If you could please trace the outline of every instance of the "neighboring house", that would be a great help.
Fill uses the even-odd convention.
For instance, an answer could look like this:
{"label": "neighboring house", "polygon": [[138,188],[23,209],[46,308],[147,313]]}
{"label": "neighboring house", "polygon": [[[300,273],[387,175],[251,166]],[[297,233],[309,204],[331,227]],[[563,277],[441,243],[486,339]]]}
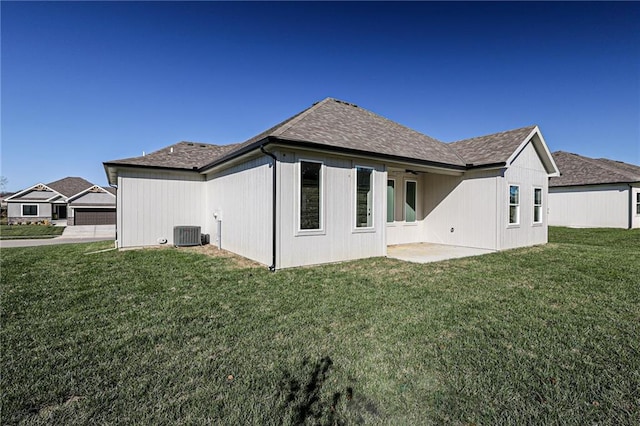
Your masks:
{"label": "neighboring house", "polygon": [[66,220],[67,225],[90,225],[115,224],[116,196],[114,188],[104,188],[93,184],[80,177],[67,177],[47,184],[39,183],[12,195],[6,199],[8,207],[8,224],[38,222],[46,220],[51,221]]}
{"label": "neighboring house", "polygon": [[561,171],[561,176],[550,178],[549,189],[549,224],[557,226],[588,227],[640,228],[640,166],[606,159],[594,159],[567,152],[558,151],[552,154],[555,161]]}
{"label": "neighboring house", "polygon": [[224,146],[182,142],[144,156],[103,163],[109,182],[118,188],[117,246],[123,248],[173,242],[174,225],[198,225],[225,249],[267,265],[273,269],[387,255],[387,245],[418,242],[429,242],[497,250],[547,243],[546,200],[549,176],[557,175],[558,171],[538,128],[534,126],[448,144],[439,141],[349,103],[328,98],[243,143]]}

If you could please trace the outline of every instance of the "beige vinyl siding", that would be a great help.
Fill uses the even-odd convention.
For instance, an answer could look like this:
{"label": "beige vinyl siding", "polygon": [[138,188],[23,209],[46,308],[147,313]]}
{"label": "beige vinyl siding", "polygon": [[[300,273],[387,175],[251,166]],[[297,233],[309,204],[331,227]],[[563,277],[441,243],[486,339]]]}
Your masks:
{"label": "beige vinyl siding", "polygon": [[[381,164],[335,156],[287,151],[279,154],[278,177],[279,186],[278,191],[279,209],[278,218],[278,235],[279,247],[277,267],[282,268],[347,260],[386,255],[384,226],[386,206],[386,172]],[[299,200],[299,160],[321,161],[323,165],[322,198],[323,223],[321,232],[305,233],[298,230]],[[355,229],[355,166],[373,167],[373,228]]]}
{"label": "beige vinyl siding", "polygon": [[[629,208],[630,197],[628,184],[598,185],[563,187],[553,187],[549,189],[549,224],[553,226],[628,228],[630,215]],[[640,227],[634,204],[631,212],[632,221],[636,227]],[[638,187],[633,189],[637,191]]]}
{"label": "beige vinyl siding", "polygon": [[427,174],[425,178],[424,203],[425,221],[424,219],[425,241],[435,243],[490,249],[500,249],[497,245],[497,207],[496,202],[499,178],[499,171],[486,171],[466,172],[464,176],[452,176],[437,174]]}
{"label": "beige vinyl siding", "polygon": [[173,226],[187,225],[202,226],[205,233],[205,188],[203,184],[204,177],[196,173],[167,171],[161,170],[156,171],[140,169],[121,169],[118,174],[117,213],[118,247],[122,248],[155,245],[162,239],[166,239],[168,244],[173,244]]}
{"label": "beige vinyl siding", "polygon": [[[547,217],[546,212],[548,204],[548,175],[542,162],[532,143],[530,142],[525,145],[506,170],[503,179],[499,182],[497,199],[499,207],[498,211],[499,249],[506,249],[547,243]],[[518,225],[510,225],[508,220],[509,204],[509,185],[519,185],[519,194],[520,216]],[[534,224],[534,188],[542,188],[542,209],[543,213],[541,222]]]}
{"label": "beige vinyl siding", "polygon": [[211,244],[215,244],[217,231],[216,216],[221,219],[222,230],[221,241],[222,248],[266,265],[271,265],[272,251],[272,179],[271,158],[261,154],[260,157],[248,160],[243,163],[209,175],[206,183],[207,203],[206,213],[208,226],[211,236]]}

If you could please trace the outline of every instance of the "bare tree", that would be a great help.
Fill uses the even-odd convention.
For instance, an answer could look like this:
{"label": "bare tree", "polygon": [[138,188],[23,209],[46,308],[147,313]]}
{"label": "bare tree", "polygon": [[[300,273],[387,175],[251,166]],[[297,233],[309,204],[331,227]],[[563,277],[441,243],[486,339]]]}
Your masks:
{"label": "bare tree", "polygon": [[8,179],[4,176],[0,176],[0,193],[4,193],[6,190],[8,183]]}

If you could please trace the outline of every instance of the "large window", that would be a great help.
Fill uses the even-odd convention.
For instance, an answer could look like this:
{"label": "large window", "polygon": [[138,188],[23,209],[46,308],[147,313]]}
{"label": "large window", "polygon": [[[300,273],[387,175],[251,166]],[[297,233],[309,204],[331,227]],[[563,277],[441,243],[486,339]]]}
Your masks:
{"label": "large window", "polygon": [[395,180],[389,179],[387,182],[387,222],[392,224],[395,220]]}
{"label": "large window", "polygon": [[300,161],[300,230],[317,230],[321,229],[321,205],[322,201],[321,186],[322,163],[316,162]]}
{"label": "large window", "polygon": [[515,225],[519,224],[520,208],[519,186],[515,185],[510,185],[509,190],[509,225]]}
{"label": "large window", "polygon": [[640,192],[639,192],[637,193],[636,194],[636,214],[640,215]]}
{"label": "large window", "polygon": [[356,167],[356,228],[368,228],[373,227],[373,169],[364,167]]}
{"label": "large window", "polygon": [[534,194],[533,217],[533,222],[537,224],[542,223],[542,188],[534,188]]}
{"label": "large window", "polygon": [[417,181],[406,181],[405,196],[405,222],[416,222],[416,211]]}
{"label": "large window", "polygon": [[22,205],[22,216],[38,216],[38,205],[35,205],[26,204]]}

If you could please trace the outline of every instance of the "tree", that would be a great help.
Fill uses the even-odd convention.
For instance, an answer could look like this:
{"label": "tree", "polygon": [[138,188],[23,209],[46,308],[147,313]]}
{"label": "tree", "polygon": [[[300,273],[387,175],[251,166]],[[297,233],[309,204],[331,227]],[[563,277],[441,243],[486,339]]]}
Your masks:
{"label": "tree", "polygon": [[4,176],[0,176],[0,193],[4,193],[6,189],[8,183],[8,179]]}

